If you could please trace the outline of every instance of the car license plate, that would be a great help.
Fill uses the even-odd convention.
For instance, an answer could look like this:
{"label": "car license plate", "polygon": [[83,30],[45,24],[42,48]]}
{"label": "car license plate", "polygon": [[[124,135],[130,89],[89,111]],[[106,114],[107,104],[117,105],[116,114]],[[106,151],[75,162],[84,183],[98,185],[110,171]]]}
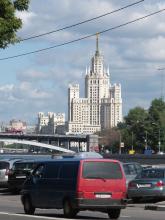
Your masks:
{"label": "car license plate", "polygon": [[16,178],[26,178],[26,176],[16,176]]}
{"label": "car license plate", "polygon": [[95,194],[95,197],[98,198],[111,198],[111,194]]}
{"label": "car license plate", "polygon": [[147,188],[151,187],[151,184],[137,184],[138,188]]}

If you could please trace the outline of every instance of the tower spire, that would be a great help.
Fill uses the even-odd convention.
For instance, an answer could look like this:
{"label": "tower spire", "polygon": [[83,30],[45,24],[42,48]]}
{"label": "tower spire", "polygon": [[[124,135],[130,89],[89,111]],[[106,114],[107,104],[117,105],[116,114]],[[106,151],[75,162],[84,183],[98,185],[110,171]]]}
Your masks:
{"label": "tower spire", "polygon": [[97,32],[96,35],[96,55],[99,55],[99,41],[98,43],[99,32]]}

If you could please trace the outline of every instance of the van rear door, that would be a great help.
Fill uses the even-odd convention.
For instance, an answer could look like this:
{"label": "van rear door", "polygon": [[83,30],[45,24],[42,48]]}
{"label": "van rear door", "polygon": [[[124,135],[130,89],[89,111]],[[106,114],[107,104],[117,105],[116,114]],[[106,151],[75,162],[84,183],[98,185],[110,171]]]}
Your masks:
{"label": "van rear door", "polygon": [[90,199],[101,198],[105,198],[120,199],[125,198],[126,192],[126,180],[123,171],[121,167],[120,162],[113,160],[100,159],[98,160],[87,160],[81,161],[80,171],[78,183],[78,194],[83,194],[83,198]]}

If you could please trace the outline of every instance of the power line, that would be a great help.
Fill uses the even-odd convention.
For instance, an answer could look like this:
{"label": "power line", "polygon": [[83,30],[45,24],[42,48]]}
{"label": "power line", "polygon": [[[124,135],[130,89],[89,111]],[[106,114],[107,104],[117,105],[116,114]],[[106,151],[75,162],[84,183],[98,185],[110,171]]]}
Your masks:
{"label": "power line", "polygon": [[71,25],[65,26],[65,27],[54,30],[40,34],[25,38],[21,39],[20,42],[25,41],[36,38],[47,35],[61,31],[63,31],[63,30],[71,28],[85,23],[98,19],[106,16],[120,11],[135,5],[140,3],[144,1],[145,0],[142,0],[138,1],[134,3],[127,5],[123,7],[107,13],[101,15],[96,17],[94,17],[90,19],[85,20],[81,22],[76,23]]}
{"label": "power line", "polygon": [[[36,53],[48,50],[59,47],[70,44],[76,42],[92,37],[96,35],[96,33],[90,35],[89,35],[79,38],[66,42],[59,44],[49,47],[33,51],[20,54],[6,57],[2,58],[0,58],[0,61],[5,60],[11,59],[24,56],[27,55]],[[108,32],[116,29],[130,24],[146,18],[150,17],[154,15],[162,12],[165,11],[165,7],[164,9],[162,9],[147,15],[133,20],[122,24],[108,29],[103,30],[99,32],[97,32],[97,33],[102,34],[106,32]]]}

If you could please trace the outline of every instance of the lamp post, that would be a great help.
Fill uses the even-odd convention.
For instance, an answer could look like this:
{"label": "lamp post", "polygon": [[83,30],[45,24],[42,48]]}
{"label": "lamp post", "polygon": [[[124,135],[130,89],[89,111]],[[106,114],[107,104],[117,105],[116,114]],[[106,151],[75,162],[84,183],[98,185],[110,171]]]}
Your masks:
{"label": "lamp post", "polygon": [[131,132],[132,142],[132,152],[134,150],[133,143],[133,132]]}
{"label": "lamp post", "polygon": [[162,152],[161,151],[161,144],[160,133],[161,129],[160,128],[160,124],[158,123],[159,124],[153,123],[152,124],[152,125],[156,125],[158,128],[158,153]]}
{"label": "lamp post", "polygon": [[158,151],[160,154],[161,147],[160,134],[160,129],[159,127],[159,131],[158,144]]}
{"label": "lamp post", "polygon": [[119,154],[121,154],[121,132],[119,130]]}

